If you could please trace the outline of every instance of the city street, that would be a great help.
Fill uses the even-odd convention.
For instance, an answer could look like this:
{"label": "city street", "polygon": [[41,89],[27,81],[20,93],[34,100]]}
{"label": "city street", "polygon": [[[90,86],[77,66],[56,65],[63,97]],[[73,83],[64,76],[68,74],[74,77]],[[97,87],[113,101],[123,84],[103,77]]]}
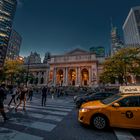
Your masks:
{"label": "city street", "polygon": [[22,108],[19,108],[17,112],[15,112],[14,108],[11,107],[10,111],[8,110],[6,105],[6,111],[10,120],[5,123],[3,121],[1,117],[0,120],[0,140],[32,140],[57,140],[94,140],[92,139],[97,140],[95,139],[102,140],[131,140],[140,140],[140,134],[135,130],[130,132],[129,130],[125,129],[115,129],[110,128],[109,130],[103,131],[94,130],[93,128],[81,126],[77,120],[77,111],[75,108],[72,97],[63,97],[51,99],[51,97],[48,98],[46,107],[42,107],[41,104],[41,98],[38,96],[34,97],[32,102],[27,102],[26,109],[26,111],[22,111]]}

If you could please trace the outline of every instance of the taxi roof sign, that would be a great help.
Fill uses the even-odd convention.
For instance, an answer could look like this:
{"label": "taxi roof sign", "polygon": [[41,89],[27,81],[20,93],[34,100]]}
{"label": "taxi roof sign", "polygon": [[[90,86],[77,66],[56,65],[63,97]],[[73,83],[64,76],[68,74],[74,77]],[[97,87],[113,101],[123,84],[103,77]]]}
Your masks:
{"label": "taxi roof sign", "polygon": [[122,93],[140,93],[140,86],[120,86],[119,91]]}

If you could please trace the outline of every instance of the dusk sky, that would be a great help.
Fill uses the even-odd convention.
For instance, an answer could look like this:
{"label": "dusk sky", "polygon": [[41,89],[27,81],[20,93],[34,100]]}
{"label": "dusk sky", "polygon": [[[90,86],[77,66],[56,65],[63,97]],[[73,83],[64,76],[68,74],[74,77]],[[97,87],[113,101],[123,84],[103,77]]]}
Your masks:
{"label": "dusk sky", "polygon": [[19,0],[20,2],[17,9],[14,22],[14,27],[22,36],[23,40],[21,48],[21,56],[27,56],[32,51],[36,51],[44,57],[45,52],[49,51],[53,54],[62,54],[71,50],[75,48],[82,48],[88,50],[92,46],[97,46],[99,45],[104,46],[108,49],[110,46],[110,34],[111,26],[110,19],[112,16],[113,24],[117,26],[122,37],[123,37],[122,32],[122,26],[126,17],[127,17],[129,11],[131,7],[140,5],[140,0]]}

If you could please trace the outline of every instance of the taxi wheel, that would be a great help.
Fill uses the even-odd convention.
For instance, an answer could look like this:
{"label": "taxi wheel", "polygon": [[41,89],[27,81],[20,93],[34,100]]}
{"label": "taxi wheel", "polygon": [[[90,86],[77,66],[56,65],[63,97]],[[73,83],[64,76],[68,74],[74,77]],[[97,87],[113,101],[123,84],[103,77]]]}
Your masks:
{"label": "taxi wheel", "polygon": [[95,128],[101,130],[106,128],[108,124],[107,121],[107,120],[104,116],[100,115],[96,115],[98,116],[94,116],[92,120],[92,123]]}

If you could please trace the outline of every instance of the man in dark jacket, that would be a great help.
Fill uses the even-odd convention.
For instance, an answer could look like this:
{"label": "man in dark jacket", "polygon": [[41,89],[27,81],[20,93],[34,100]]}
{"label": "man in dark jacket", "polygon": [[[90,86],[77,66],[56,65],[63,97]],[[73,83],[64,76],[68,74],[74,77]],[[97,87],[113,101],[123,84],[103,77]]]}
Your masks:
{"label": "man in dark jacket", "polygon": [[6,116],[4,109],[4,102],[3,104],[5,97],[6,99],[6,93],[5,84],[2,84],[0,87],[0,112],[4,119],[4,121],[8,120],[8,118]]}
{"label": "man in dark jacket", "polygon": [[46,101],[48,89],[47,87],[43,87],[42,92],[42,106],[46,106]]}

